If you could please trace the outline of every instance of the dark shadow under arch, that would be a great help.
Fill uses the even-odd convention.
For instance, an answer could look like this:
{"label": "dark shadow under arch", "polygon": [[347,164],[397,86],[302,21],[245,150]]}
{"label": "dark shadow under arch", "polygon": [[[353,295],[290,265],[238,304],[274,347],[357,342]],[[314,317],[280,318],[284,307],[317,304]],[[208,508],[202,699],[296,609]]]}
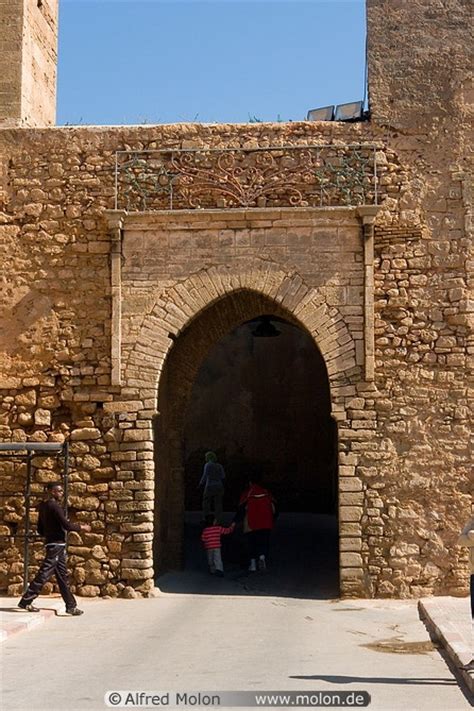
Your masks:
{"label": "dark shadow under arch", "polygon": [[[242,325],[265,314],[281,319],[282,327],[300,332],[302,339],[310,339],[315,355],[325,373],[323,380],[326,391],[320,398],[324,403],[325,417],[330,419],[330,406],[329,383],[323,359],[314,341],[293,315],[270,298],[249,290],[241,290],[228,295],[200,313],[176,339],[168,355],[160,378],[158,397],[158,414],[155,421],[155,456],[156,474],[155,478],[156,498],[154,551],[155,569],[158,573],[166,570],[180,568],[183,563],[183,526],[186,490],[186,457],[185,438],[186,421],[193,391],[200,369],[213,348]],[[325,507],[333,513],[336,506],[336,485],[337,461],[336,446],[333,441],[334,467],[334,487],[328,496],[332,499],[332,506]],[[288,510],[295,510],[295,501],[290,502],[288,496],[285,505]],[[282,500],[285,486],[282,480],[280,491],[276,492]],[[301,511],[309,510],[303,501],[300,507]],[[231,498],[235,498],[234,491]]]}
{"label": "dark shadow under arch", "polygon": [[283,319],[266,314],[239,326],[219,340],[209,351],[196,376],[187,409],[184,434],[185,474],[185,507],[189,512],[201,509],[201,492],[198,487],[202,472],[205,451],[215,450],[226,471],[224,507],[228,512],[234,510],[250,475],[257,471],[261,472],[278,503],[279,511],[334,513],[336,506],[336,468],[337,456],[334,427],[335,423],[331,416],[329,383],[324,360],[314,341],[305,331]]}

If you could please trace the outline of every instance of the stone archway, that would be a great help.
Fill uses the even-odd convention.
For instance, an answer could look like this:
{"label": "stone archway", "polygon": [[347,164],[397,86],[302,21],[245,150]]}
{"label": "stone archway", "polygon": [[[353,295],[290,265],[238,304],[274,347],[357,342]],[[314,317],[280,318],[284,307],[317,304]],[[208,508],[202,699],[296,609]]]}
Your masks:
{"label": "stone archway", "polygon": [[[157,535],[157,522],[151,527],[155,532],[155,561],[164,562],[163,553],[177,562],[181,553],[181,533],[169,525],[169,520],[181,516],[183,503],[181,476],[179,412],[183,411],[195,375],[209,345],[238,324],[268,311],[297,325],[311,335],[325,360],[331,392],[332,410],[337,420],[345,421],[339,440],[340,463],[345,485],[339,488],[339,509],[347,534],[351,536],[349,552],[341,546],[341,591],[349,593],[360,591],[363,574],[361,554],[352,552],[361,550],[360,509],[353,506],[354,490],[348,478],[355,474],[355,462],[350,454],[351,446],[350,414],[346,410],[346,402],[355,392],[355,385],[363,380],[362,367],[357,361],[355,343],[346,322],[337,308],[328,305],[321,290],[309,287],[297,273],[288,273],[269,260],[256,260],[251,264],[241,265],[242,269],[210,268],[199,272],[162,292],[144,318],[138,335],[123,365],[123,390],[135,395],[150,408],[158,391],[157,415],[146,422],[149,408],[142,415],[141,431],[136,436],[141,440],[155,438],[154,457],[159,469],[167,469],[168,476],[156,479],[155,495],[157,508],[161,501],[168,501],[168,506],[161,510],[160,531],[166,529],[166,535]],[[167,366],[170,357],[179,361],[182,380],[173,413],[160,412],[160,402],[165,401],[175,384]],[[148,456],[140,465],[149,490],[154,476],[154,464]],[[149,502],[145,520],[150,521],[154,518]],[[147,533],[147,548],[151,557],[151,536]],[[215,308],[221,302],[226,308]]]}
{"label": "stone archway", "polygon": [[[357,370],[354,342],[344,321],[337,309],[326,304],[322,294],[306,285],[299,275],[284,273],[276,264],[257,261],[253,269],[238,275],[215,269],[203,270],[160,296],[143,322],[138,339],[123,371],[130,384],[146,387],[158,382],[158,404],[154,427],[156,479],[155,492],[156,508],[161,514],[155,518],[154,560],[160,566],[180,564],[182,552],[182,531],[179,525],[174,526],[172,521],[181,521],[183,513],[183,465],[181,448],[183,417],[197,371],[209,347],[238,325],[263,313],[271,312],[302,328],[311,336],[325,360],[330,386],[333,391],[333,404],[340,412],[344,405],[338,391],[350,382]],[[171,397],[173,407],[166,406]]]}
{"label": "stone archway", "polygon": [[244,289],[229,294],[202,311],[176,339],[166,359],[160,378],[158,390],[158,413],[154,427],[156,455],[155,464],[156,468],[155,489],[156,494],[154,556],[158,569],[180,567],[182,563],[182,522],[184,513],[185,483],[183,446],[185,419],[197,373],[210,348],[238,326],[265,313],[269,313],[297,326],[301,327],[298,321],[283,307],[276,302],[256,292]]}
{"label": "stone archway", "polygon": [[239,314],[239,305],[235,295],[247,290],[268,298],[285,312],[285,318],[298,324],[309,333],[316,342],[325,360],[331,384],[350,383],[356,374],[361,377],[360,369],[356,363],[356,350],[354,341],[344,319],[336,307],[328,305],[321,290],[307,285],[298,273],[285,271],[276,264],[267,260],[255,260],[252,265],[247,263],[230,269],[213,267],[202,270],[164,291],[156,300],[144,319],[132,350],[123,366],[123,384],[147,388],[159,378],[166,358],[175,340],[201,313],[224,297],[232,297],[233,309]]}

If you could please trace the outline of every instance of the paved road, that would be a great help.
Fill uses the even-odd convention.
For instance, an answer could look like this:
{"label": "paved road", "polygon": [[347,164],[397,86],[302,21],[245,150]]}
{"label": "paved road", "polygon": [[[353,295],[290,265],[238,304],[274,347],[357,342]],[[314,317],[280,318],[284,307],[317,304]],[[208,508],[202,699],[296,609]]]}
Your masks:
{"label": "paved road", "polygon": [[85,601],[86,614],[82,618],[56,617],[36,629],[5,641],[2,653],[3,681],[2,710],[23,709],[102,710],[104,693],[108,690],[266,690],[270,689],[319,690],[368,690],[372,698],[371,709],[462,711],[470,706],[437,650],[429,650],[424,626],[418,620],[415,603],[391,601],[317,601],[259,596],[237,596],[219,595],[216,581],[216,594],[164,594],[152,600]]}
{"label": "paved road", "polygon": [[[471,707],[439,652],[431,646],[424,626],[419,620],[415,601],[340,601],[330,596],[337,591],[337,570],[330,548],[318,549],[317,542],[326,535],[331,541],[331,521],[322,518],[317,523],[319,534],[311,541],[307,521],[300,530],[294,520],[286,533],[284,518],[279,524],[281,544],[274,547],[271,572],[247,575],[235,561],[228,564],[226,579],[214,579],[206,573],[199,550],[193,550],[197,536],[191,519],[187,571],[161,577],[159,597],[148,600],[81,600],[86,613],[82,618],[55,617],[36,629],[7,640],[2,646],[3,691],[2,710],[105,710],[104,693],[109,690],[179,691],[204,690],[368,690],[372,699],[371,709],[387,711],[398,710],[460,711]],[[291,546],[285,550],[285,539]],[[232,549],[227,558],[232,561]]]}

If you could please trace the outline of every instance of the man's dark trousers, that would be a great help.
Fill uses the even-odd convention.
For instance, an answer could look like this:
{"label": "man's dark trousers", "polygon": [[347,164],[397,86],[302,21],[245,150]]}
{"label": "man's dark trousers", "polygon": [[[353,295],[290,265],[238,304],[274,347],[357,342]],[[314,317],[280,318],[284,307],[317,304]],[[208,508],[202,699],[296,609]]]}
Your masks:
{"label": "man's dark trousers", "polygon": [[46,556],[37,574],[34,579],[29,585],[20,602],[26,604],[30,604],[40,593],[44,585],[49,581],[53,574],[55,574],[59,588],[67,609],[75,608],[77,603],[69,588],[67,577],[67,569],[65,551],[65,545],[55,544],[46,544]]}

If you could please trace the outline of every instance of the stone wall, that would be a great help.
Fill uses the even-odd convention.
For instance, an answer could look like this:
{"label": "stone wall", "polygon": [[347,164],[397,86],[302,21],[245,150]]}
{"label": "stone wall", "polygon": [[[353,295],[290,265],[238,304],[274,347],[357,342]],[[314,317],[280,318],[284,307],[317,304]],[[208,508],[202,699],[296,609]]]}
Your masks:
{"label": "stone wall", "polygon": [[[1,284],[0,435],[2,440],[57,441],[67,437],[71,443],[71,504],[78,519],[92,523],[92,533],[71,535],[71,559],[76,591],[82,594],[147,595],[152,586],[152,541],[179,556],[179,534],[172,528],[157,542],[156,535],[163,527],[163,501],[175,512],[182,506],[173,477],[177,413],[166,407],[178,374],[186,373],[190,385],[202,359],[200,328],[217,339],[240,321],[258,314],[263,302],[243,301],[242,289],[263,296],[276,314],[302,326],[312,334],[326,361],[330,378],[333,413],[340,425],[339,473],[342,592],[347,595],[397,596],[466,591],[467,554],[454,544],[461,524],[469,513],[471,487],[466,433],[470,416],[466,374],[470,366],[468,285],[470,210],[462,136],[458,126],[450,135],[436,126],[416,136],[379,129],[373,124],[294,124],[226,126],[166,126],[111,129],[83,128],[1,131],[1,183],[3,194],[0,231],[2,262],[9,266]],[[113,343],[117,344],[117,322],[112,323],[118,290],[111,277],[116,230],[111,232],[103,213],[114,207],[114,151],[126,149],[288,145],[360,141],[378,144],[382,197],[374,234],[375,382],[364,375],[364,238],[356,217],[342,239],[326,225],[302,223],[299,211],[272,214],[264,209],[249,211],[232,226],[230,213],[183,216],[159,214],[126,217],[123,240],[121,384],[112,384]],[[8,535],[21,520],[21,467],[1,464],[5,490],[11,492],[0,532]],[[6,537],[0,584],[16,595],[21,585],[21,550]],[[56,476],[54,461],[38,462],[34,492],[40,495],[43,482]],[[161,432],[153,432],[156,410],[163,412]],[[167,417],[171,418],[171,441],[162,440]],[[155,501],[154,436],[158,476]],[[171,360],[171,346],[182,353]]]}
{"label": "stone wall", "polygon": [[[472,419],[472,405],[466,375],[469,368],[469,308],[463,273],[466,255],[462,255],[462,242],[430,240],[426,231],[376,230],[375,290],[376,296],[375,345],[378,398],[375,402],[378,425],[384,435],[381,449],[373,452],[371,465],[365,472],[375,489],[379,489],[384,503],[377,514],[376,507],[369,512],[371,537],[367,540],[373,556],[373,570],[385,578],[378,591],[396,595],[407,591],[416,596],[447,589],[454,594],[461,588],[463,577],[457,566],[466,553],[455,547],[448,556],[445,549],[455,540],[459,522],[468,515],[472,498],[472,474],[470,464],[469,423]],[[405,542],[390,541],[386,533],[403,525],[406,537]],[[380,477],[380,463],[391,459],[392,463],[384,474]],[[455,292],[455,284],[462,288]],[[441,256],[443,248],[449,251]]]}

